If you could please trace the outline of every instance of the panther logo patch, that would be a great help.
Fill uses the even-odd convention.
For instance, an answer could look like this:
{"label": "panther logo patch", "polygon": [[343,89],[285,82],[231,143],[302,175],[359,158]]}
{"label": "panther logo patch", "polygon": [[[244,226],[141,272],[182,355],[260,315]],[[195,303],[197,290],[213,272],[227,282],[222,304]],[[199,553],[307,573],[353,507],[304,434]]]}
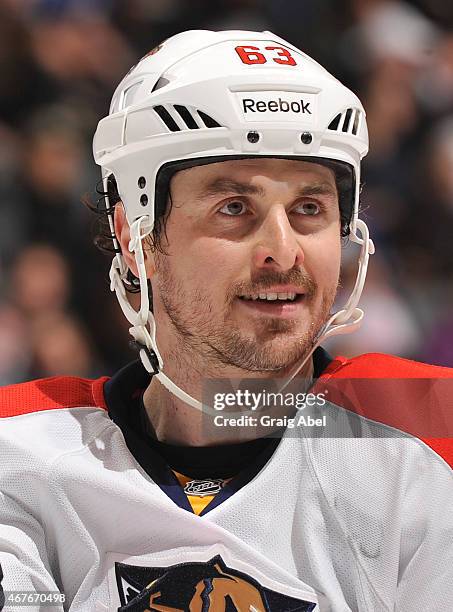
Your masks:
{"label": "panther logo patch", "polygon": [[146,567],[115,563],[115,572],[121,605],[117,612],[312,612],[317,604],[294,598],[264,587],[249,575],[228,567],[219,554],[206,562],[192,562],[178,564],[167,567]]}

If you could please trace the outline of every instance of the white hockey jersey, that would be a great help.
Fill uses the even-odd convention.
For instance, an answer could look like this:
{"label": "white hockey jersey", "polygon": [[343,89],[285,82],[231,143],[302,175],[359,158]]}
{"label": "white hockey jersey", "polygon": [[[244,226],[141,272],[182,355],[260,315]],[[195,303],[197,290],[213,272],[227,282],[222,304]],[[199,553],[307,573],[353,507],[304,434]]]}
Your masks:
{"label": "white hockey jersey", "polygon": [[[453,477],[451,468],[423,442],[327,404],[324,413],[337,422],[354,419],[367,434],[360,438],[306,437],[301,427],[288,431],[227,485],[200,517],[191,512],[181,488],[162,458],[148,448],[144,437],[123,425],[134,406],[134,397],[150,380],[137,361],[112,378],[93,381],[68,377],[35,381],[4,390],[0,398],[5,412],[16,413],[0,422],[0,560],[7,611],[18,610],[10,593],[61,591],[66,601],[49,609],[75,612],[150,611],[245,612],[415,612],[453,612]],[[27,610],[47,610],[44,595],[40,602],[27,606]]]}

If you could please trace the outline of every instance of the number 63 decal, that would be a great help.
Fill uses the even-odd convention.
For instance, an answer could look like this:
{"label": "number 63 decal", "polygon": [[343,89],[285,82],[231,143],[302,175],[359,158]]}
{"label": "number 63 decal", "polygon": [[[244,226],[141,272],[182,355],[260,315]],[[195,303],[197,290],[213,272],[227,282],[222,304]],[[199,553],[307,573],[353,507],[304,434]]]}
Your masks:
{"label": "number 63 decal", "polygon": [[267,55],[270,61],[280,64],[294,66],[297,64],[295,60],[288,50],[282,47],[276,46],[266,46],[263,51],[274,52],[265,54],[261,52],[259,47],[249,45],[247,46],[239,46],[235,47],[235,50],[244,64],[265,64],[268,60],[265,55]]}

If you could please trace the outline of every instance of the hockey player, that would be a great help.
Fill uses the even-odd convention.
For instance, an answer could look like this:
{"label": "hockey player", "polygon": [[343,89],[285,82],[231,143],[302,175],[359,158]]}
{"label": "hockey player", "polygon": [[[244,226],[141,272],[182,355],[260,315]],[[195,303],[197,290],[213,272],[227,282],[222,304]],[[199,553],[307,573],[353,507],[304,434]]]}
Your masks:
{"label": "hockey player", "polygon": [[[358,98],[303,52],[271,33],[194,31],[177,35],[151,51],[128,73],[114,94],[109,115],[98,124],[93,153],[103,172],[111,234],[116,251],[110,278],[141,357],[110,379],[53,378],[5,388],[0,397],[2,466],[0,474],[0,557],[6,611],[24,602],[39,610],[50,604],[72,612],[130,611],[365,612],[450,612],[453,608],[453,476],[448,462],[449,441],[428,440],[438,453],[398,423],[379,416],[390,403],[398,413],[411,414],[413,390],[402,384],[400,393],[384,397],[376,385],[368,401],[357,393],[351,407],[362,415],[344,409],[337,387],[335,401],[324,397],[314,416],[334,422],[336,435],[312,435],[309,420],[300,426],[285,416],[276,435],[267,435],[262,427],[243,429],[245,441],[237,441],[232,427],[223,435],[216,426],[228,413],[203,400],[205,379],[254,379],[266,384],[278,377],[278,389],[300,389],[308,406],[310,381],[317,378],[312,395],[334,380],[360,378],[436,380],[453,378],[453,371],[381,355],[365,355],[354,359],[330,358],[320,345],[326,337],[355,330],[364,316],[358,305],[373,247],[365,223],[358,218],[360,162],[368,147],[365,113]],[[358,275],[348,303],[331,315],[338,283],[342,240],[346,236],[358,246]],[[138,312],[129,303],[127,289],[141,291]],[[435,407],[425,394],[422,412],[431,416]]]}

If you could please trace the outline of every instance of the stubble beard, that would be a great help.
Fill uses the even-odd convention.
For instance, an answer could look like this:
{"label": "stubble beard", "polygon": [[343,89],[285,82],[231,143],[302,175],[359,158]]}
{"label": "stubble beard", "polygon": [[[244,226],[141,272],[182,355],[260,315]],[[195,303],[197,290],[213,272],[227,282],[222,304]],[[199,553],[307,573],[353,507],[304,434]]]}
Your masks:
{"label": "stubble beard", "polygon": [[[246,293],[251,284],[242,283],[232,289],[223,312],[219,313],[218,322],[214,320],[216,310],[203,293],[198,288],[188,293],[180,282],[174,278],[164,257],[160,257],[158,264],[158,279],[156,287],[164,310],[176,333],[176,346],[172,352],[172,359],[176,359],[186,367],[198,364],[200,369],[216,371],[221,366],[232,366],[250,372],[283,374],[295,364],[304,358],[312,348],[321,329],[329,317],[336,293],[336,287],[324,293],[316,313],[309,312],[319,289],[309,275],[299,270],[292,270],[286,274],[268,274],[260,279],[260,288],[270,287],[274,284],[297,284],[306,290],[307,314],[310,318],[310,323],[301,330],[299,322],[291,319],[265,318],[258,322],[254,334],[247,336],[239,327],[232,324],[230,313],[234,299],[240,293]],[[250,294],[255,291],[251,287]]]}

